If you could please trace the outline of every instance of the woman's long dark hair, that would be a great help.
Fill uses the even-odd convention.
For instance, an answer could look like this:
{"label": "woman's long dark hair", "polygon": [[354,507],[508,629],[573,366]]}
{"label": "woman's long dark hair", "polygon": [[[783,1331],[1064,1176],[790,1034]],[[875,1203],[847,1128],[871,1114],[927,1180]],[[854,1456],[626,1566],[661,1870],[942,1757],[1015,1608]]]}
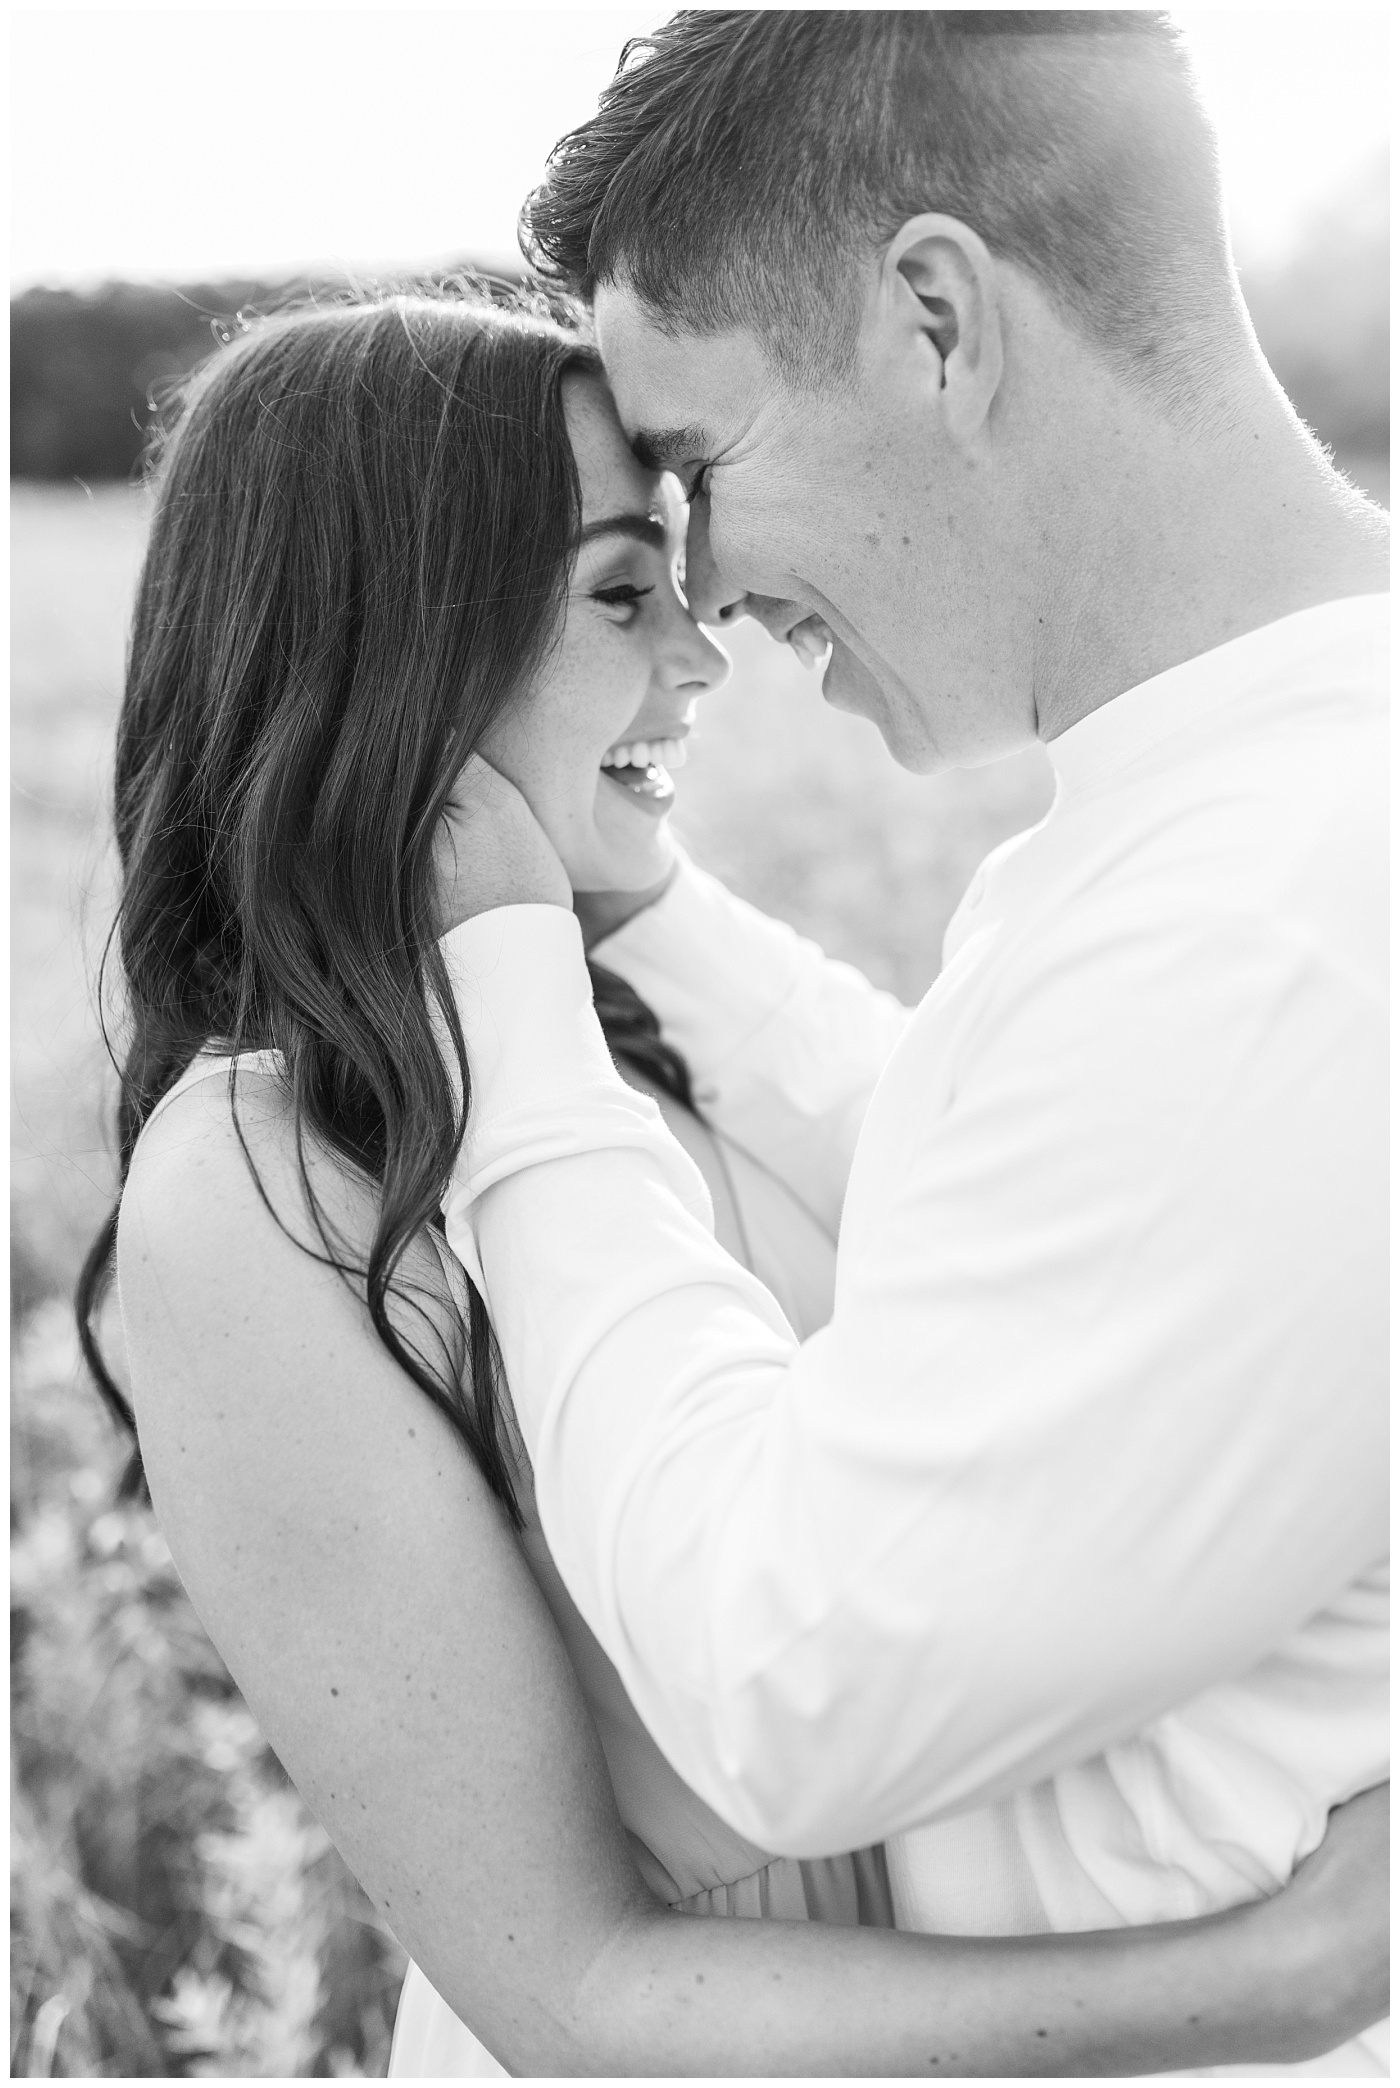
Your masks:
{"label": "woman's long dark hair", "polygon": [[[434,1224],[471,1095],[464,1043],[436,941],[434,843],[456,774],[547,654],[559,628],[581,502],[561,393],[566,373],[599,369],[596,353],[569,324],[462,288],[305,309],[263,321],[211,358],[193,381],[162,452],[157,503],[136,603],[116,749],[115,828],[123,876],[116,935],[127,1001],[118,1111],[121,1185],[149,1114],[201,1049],[280,1052],[292,1098],[301,1186],[327,1258],[361,1283],[379,1340],[457,1428],[495,1492],[517,1514],[494,1338],[474,1288],[450,1353],[430,1360],[392,1324],[389,1302],[409,1295],[399,1269],[410,1243]],[[613,1051],[691,1107],[688,1075],[647,1009],[621,980],[595,970],[595,995]],[[378,1185],[377,1224],[364,1267],[351,1268],[314,1195],[305,1159],[310,1138]],[[112,1266],[119,1200],[87,1258],[76,1296],[84,1355],[113,1412],[134,1433],[133,1413],[102,1357],[95,1324]],[[433,1031],[436,1007],[452,1041],[458,1089]]]}

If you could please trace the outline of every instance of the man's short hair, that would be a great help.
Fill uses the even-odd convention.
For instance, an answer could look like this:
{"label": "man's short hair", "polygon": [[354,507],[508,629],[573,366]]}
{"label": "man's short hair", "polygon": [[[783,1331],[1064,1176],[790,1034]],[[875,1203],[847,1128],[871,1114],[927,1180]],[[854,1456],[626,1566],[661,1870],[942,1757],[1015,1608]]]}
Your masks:
{"label": "man's short hair", "polygon": [[787,373],[814,379],[848,365],[858,322],[852,263],[876,253],[905,220],[929,210],[951,214],[978,232],[992,253],[1022,266],[1125,374],[1175,387],[1171,372],[1196,327],[1234,299],[1214,136],[1197,97],[1187,55],[1168,17],[1159,11],[945,11],[687,11],[629,45],[593,119],[560,142],[522,218],[522,244],[533,263],[590,300],[598,284],[623,281],[665,331],[714,332],[747,325]]}

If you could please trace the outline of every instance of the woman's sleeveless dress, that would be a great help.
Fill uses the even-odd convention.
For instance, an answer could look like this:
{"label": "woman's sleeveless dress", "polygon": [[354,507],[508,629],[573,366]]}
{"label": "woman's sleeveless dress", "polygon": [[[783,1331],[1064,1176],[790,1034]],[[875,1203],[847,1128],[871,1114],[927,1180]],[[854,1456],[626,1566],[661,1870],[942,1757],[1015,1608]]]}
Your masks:
{"label": "woman's sleeveless dress", "polygon": [[[520,1475],[521,1547],[560,1632],[597,1727],[621,1817],[640,1873],[659,1899],[683,1913],[892,1927],[894,1922],[882,1849],[818,1860],[776,1858],[737,1834],[682,1781],[650,1738],[612,1665],[568,1596],[540,1528],[527,1472]],[[648,1089],[707,1179],[715,1207],[717,1234],[772,1291],[801,1339],[814,1332],[831,1317],[836,1252],[830,1236],[777,1179],[740,1149],[720,1139],[667,1097]],[[415,1964],[410,1966],[400,2001],[389,2069],[391,2078],[504,2077],[506,2071],[448,2006]],[[206,1054],[197,1059],[157,1107],[198,1081],[230,1072],[230,1059]],[[243,1054],[239,1069],[280,1077],[280,1061],[274,1052]]]}

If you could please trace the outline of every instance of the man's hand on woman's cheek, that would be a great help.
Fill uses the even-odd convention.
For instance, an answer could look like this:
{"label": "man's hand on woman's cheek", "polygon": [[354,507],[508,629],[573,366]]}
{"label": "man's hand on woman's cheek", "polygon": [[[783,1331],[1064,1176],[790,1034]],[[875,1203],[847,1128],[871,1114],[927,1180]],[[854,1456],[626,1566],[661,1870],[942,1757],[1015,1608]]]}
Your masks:
{"label": "man's hand on woman's cheek", "polygon": [[436,850],[440,898],[440,932],[444,933],[476,915],[507,905],[541,903],[570,908],[573,894],[561,860],[520,791],[480,756],[472,756],[455,784]]}

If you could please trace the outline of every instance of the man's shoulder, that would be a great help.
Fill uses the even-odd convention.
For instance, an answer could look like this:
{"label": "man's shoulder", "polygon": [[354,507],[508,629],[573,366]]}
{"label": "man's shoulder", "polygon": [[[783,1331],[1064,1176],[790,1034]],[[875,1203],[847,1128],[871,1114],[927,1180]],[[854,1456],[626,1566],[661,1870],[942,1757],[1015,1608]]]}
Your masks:
{"label": "man's shoulder", "polygon": [[1149,765],[1121,777],[1081,819],[1071,804],[1059,832],[1007,869],[1028,892],[1041,880],[1048,892],[1061,879],[1067,904],[1080,919],[1131,917],[1142,925],[1174,922],[1206,937],[1225,924],[1253,923],[1257,936],[1308,946],[1322,959],[1344,945],[1379,977],[1384,963],[1389,827],[1386,697],[1375,677],[1340,671],[1336,677],[1310,673],[1277,692],[1266,691],[1217,734],[1184,734]]}

